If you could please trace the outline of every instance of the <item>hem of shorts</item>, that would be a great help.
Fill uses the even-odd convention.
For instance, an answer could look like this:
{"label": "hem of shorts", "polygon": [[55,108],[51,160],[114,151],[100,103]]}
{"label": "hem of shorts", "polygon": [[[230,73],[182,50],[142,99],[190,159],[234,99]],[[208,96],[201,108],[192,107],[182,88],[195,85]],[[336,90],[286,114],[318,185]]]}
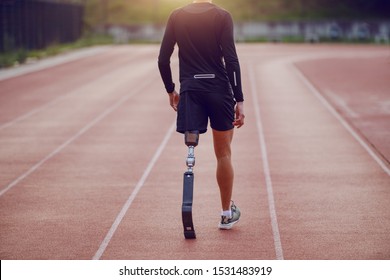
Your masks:
{"label": "hem of shorts", "polygon": [[[186,130],[176,129],[177,132],[183,134],[188,130]],[[207,132],[207,129],[202,129],[204,130],[199,130],[199,134],[203,134]],[[192,129],[191,131],[193,131]]]}
{"label": "hem of shorts", "polygon": [[212,129],[218,131],[223,131],[221,132],[225,131],[228,131],[234,129],[234,128],[233,124],[231,127],[222,129],[211,127]]}

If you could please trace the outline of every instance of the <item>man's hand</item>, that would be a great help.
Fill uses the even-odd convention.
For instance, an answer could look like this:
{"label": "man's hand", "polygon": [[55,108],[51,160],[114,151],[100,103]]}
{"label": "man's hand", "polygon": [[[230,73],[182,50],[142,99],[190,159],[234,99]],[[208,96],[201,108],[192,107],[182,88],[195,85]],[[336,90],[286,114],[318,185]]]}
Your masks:
{"label": "man's hand", "polygon": [[232,124],[238,128],[242,127],[244,124],[245,115],[244,114],[244,107],[243,102],[237,102],[235,110],[235,120]]}
{"label": "man's hand", "polygon": [[169,96],[169,102],[171,107],[176,111],[177,111],[177,107],[179,102],[180,96],[176,91],[172,91],[174,92],[168,94]]}

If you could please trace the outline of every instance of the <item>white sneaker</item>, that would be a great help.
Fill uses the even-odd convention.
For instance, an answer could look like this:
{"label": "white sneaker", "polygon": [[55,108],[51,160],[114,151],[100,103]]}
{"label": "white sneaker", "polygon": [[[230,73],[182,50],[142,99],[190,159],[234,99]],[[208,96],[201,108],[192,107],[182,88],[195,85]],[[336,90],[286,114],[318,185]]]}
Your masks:
{"label": "white sneaker", "polygon": [[241,213],[239,209],[234,203],[232,200],[231,210],[232,216],[233,217],[221,216],[221,221],[219,224],[219,229],[228,230],[232,228],[234,224],[236,224],[239,220]]}

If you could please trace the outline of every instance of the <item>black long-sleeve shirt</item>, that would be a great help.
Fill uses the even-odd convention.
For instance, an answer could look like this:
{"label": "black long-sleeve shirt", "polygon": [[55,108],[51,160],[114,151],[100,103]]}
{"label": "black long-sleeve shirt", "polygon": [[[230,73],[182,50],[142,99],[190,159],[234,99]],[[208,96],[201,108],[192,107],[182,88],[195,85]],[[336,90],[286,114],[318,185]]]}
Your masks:
{"label": "black long-sleeve shirt", "polygon": [[159,69],[167,92],[173,92],[175,86],[173,82],[170,61],[171,56],[177,42],[179,49],[180,91],[183,92],[188,90],[209,91],[228,91],[232,90],[236,101],[239,102],[244,100],[242,91],[240,66],[235,47],[233,31],[233,23],[231,15],[225,10],[211,3],[193,3],[173,11],[169,18],[161,45],[158,61]]}

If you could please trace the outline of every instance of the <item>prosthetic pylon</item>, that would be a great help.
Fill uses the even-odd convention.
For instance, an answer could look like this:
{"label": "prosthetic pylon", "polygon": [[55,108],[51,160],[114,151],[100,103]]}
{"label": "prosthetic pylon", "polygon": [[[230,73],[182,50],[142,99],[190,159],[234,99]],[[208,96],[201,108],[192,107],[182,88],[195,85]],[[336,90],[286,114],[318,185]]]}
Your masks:
{"label": "prosthetic pylon", "polygon": [[186,239],[192,239],[196,238],[195,232],[192,219],[192,211],[193,195],[194,177],[193,168],[195,164],[194,148],[198,145],[199,137],[199,131],[186,131],[185,134],[185,143],[188,147],[188,154],[186,162],[188,170],[184,173],[183,184],[183,192],[182,215],[182,219],[184,231],[184,235]]}

